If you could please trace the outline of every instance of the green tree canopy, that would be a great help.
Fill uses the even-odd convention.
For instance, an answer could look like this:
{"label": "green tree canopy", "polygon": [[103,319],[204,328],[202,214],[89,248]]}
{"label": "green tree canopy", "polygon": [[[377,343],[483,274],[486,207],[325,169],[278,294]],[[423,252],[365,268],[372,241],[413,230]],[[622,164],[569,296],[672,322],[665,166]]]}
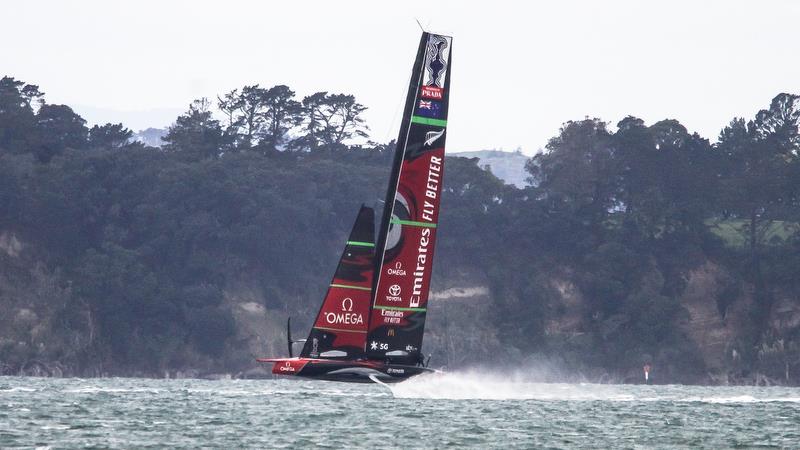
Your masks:
{"label": "green tree canopy", "polygon": [[120,123],[116,124],[108,123],[104,125],[95,125],[90,129],[88,134],[89,146],[93,148],[104,149],[119,149],[130,145],[130,140],[133,134],[133,132]]}
{"label": "green tree canopy", "polygon": [[163,139],[167,143],[164,147],[165,151],[178,153],[189,159],[198,159],[217,158],[228,142],[228,138],[224,133],[218,120],[214,119],[210,107],[210,103],[206,98],[193,101],[186,113],[177,118],[175,124],[170,127],[167,134]]}

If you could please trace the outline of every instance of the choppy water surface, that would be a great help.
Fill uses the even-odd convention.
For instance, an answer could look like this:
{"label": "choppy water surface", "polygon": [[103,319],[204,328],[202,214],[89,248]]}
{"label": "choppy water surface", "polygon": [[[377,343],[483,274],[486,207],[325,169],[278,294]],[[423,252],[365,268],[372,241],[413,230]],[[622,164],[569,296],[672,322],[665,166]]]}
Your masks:
{"label": "choppy water surface", "polygon": [[478,448],[503,447],[661,448],[665,447],[706,448],[800,448],[800,388],[583,385],[528,383],[471,374],[446,374],[413,379],[392,387],[289,380],[246,381],[242,380],[217,381],[189,380],[0,378],[0,447],[24,446],[31,447],[254,447],[267,448],[296,446],[405,448],[454,446]]}

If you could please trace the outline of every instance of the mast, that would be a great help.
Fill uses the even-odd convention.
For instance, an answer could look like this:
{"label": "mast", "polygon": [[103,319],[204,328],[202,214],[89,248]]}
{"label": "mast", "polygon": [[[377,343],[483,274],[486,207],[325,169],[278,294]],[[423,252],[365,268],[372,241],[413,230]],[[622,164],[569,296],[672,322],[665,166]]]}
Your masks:
{"label": "mast", "polygon": [[[396,144],[391,172],[384,203],[380,225],[378,229],[378,239],[376,243],[376,255],[383,255],[385,248],[388,231],[393,208],[392,207],[397,189],[401,165],[403,160],[411,121],[411,116],[417,96],[418,87],[421,79],[424,54],[429,33],[423,32],[421,37],[412,71],[398,138]],[[376,257],[375,262],[376,274],[378,274],[382,261]],[[375,289],[379,279],[376,275],[373,285],[373,302]]]}

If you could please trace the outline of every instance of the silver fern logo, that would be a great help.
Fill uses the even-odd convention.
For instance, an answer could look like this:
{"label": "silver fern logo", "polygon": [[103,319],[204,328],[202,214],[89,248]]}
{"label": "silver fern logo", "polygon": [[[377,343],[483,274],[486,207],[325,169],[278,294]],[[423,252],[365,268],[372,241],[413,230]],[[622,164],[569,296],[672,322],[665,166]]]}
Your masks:
{"label": "silver fern logo", "polygon": [[442,129],[438,131],[430,131],[426,133],[425,138],[425,142],[424,142],[426,146],[430,146],[435,142],[444,134],[445,130],[446,129]]}

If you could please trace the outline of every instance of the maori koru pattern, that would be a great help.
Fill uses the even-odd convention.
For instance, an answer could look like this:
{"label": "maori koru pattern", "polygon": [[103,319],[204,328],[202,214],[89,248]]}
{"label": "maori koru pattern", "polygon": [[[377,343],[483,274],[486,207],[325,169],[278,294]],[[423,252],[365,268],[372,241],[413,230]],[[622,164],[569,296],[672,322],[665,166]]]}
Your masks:
{"label": "maori koru pattern", "polygon": [[428,41],[427,48],[427,59],[425,67],[429,77],[428,86],[432,86],[443,87],[443,76],[446,71],[446,61],[444,53],[448,45],[447,40],[439,36],[431,35]]}

